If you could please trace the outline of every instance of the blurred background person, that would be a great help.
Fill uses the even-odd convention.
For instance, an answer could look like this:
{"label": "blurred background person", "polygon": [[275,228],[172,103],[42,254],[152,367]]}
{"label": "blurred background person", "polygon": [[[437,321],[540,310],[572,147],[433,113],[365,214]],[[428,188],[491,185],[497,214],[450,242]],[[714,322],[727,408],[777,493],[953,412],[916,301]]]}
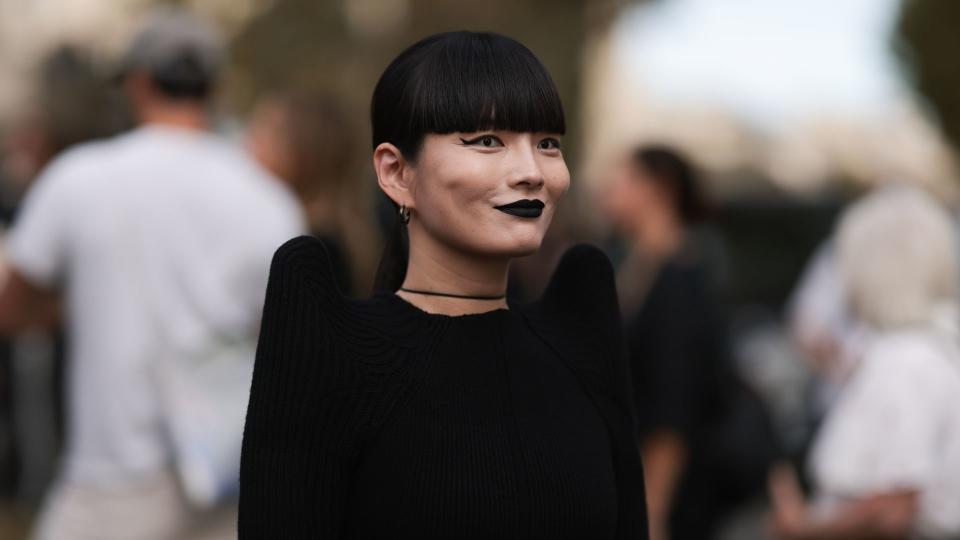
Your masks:
{"label": "blurred background person", "polygon": [[[31,83],[33,99],[19,110],[0,139],[0,227],[6,229],[15,215],[22,197],[43,167],[60,152],[79,143],[115,134],[129,126],[128,111],[118,90],[103,77],[93,56],[87,48],[76,44],[59,44],[40,58],[35,78]],[[62,380],[63,372],[63,343],[59,326],[49,331],[34,331],[0,344],[0,492],[33,503],[39,502],[52,476],[62,436],[63,404]],[[6,254],[0,252],[0,266]]]}
{"label": "blurred background person", "polygon": [[254,108],[248,128],[248,148],[257,161],[275,176],[288,184],[298,197],[306,214],[310,233],[322,240],[329,253],[341,292],[350,295],[356,294],[355,261],[363,256],[354,252],[361,249],[366,239],[362,237],[370,216],[356,215],[351,189],[356,183],[356,133],[347,119],[342,105],[330,95],[302,91],[273,94],[260,100]]}
{"label": "blurred background person", "polygon": [[[839,270],[813,271],[838,266],[832,255],[802,270],[833,231],[837,216],[848,201],[891,176],[925,187],[953,209],[960,207],[956,156],[960,137],[960,82],[953,59],[960,44],[960,3],[941,0],[784,0],[716,2],[712,0],[488,0],[480,4],[434,0],[245,0],[188,0],[174,3],[197,9],[217,24],[227,43],[229,55],[213,106],[216,112],[213,129],[229,137],[264,97],[304,93],[336,96],[354,133],[365,140],[369,95],[356,89],[371,88],[396,49],[431,33],[465,26],[507,33],[528,44],[554,76],[571,121],[564,152],[573,176],[572,188],[537,256],[519,260],[511,270],[511,296],[533,298],[568,243],[600,240],[604,215],[588,207],[587,193],[610,177],[605,170],[627,141],[668,141],[696,162],[715,205],[704,228],[723,258],[716,294],[727,315],[732,361],[751,386],[760,390],[790,457],[800,463],[818,422],[842,386],[846,368],[848,334],[844,328],[853,320],[837,290]],[[115,104],[104,103],[114,65],[142,12],[169,0],[0,0],[0,129],[0,195],[4,220],[14,216],[22,194],[45,162],[68,146],[121,129]],[[34,332],[18,335],[12,348],[0,344],[0,538],[22,538],[49,479],[57,442],[54,412],[62,406],[48,389],[59,376],[57,342]],[[355,180],[337,199],[352,206],[342,237],[359,292],[370,290],[381,239],[375,235],[377,193],[369,161],[361,152],[349,176]],[[758,501],[734,528],[724,526],[723,540],[766,538],[767,501]]]}
{"label": "blurred background person", "polygon": [[787,319],[791,336],[816,376],[811,389],[811,415],[819,420],[829,408],[849,374],[855,365],[868,330],[850,311],[845,287],[841,276],[834,238],[828,238],[818,248],[807,265],[796,288],[792,294],[788,308]]}
{"label": "blurred background person", "polygon": [[836,255],[846,301],[853,315],[869,329],[855,364],[815,439],[809,464],[815,487],[814,499],[807,505],[791,468],[779,466],[771,476],[771,493],[775,507],[775,530],[780,539],[915,538],[945,539],[960,537],[960,345],[958,330],[958,257],[955,226],[948,212],[918,189],[899,186],[879,189],[851,207],[843,216],[836,234]]}
{"label": "blurred background person", "polygon": [[[227,539],[235,534],[234,513],[217,507],[236,476],[230,447],[239,448],[239,431],[230,434],[231,423],[241,423],[270,256],[278,244],[304,230],[302,215],[294,197],[241,152],[206,132],[210,124],[209,104],[223,52],[218,36],[206,23],[183,11],[169,9],[152,13],[131,44],[124,59],[122,81],[140,127],[127,134],[77,147],[52,160],[31,188],[8,241],[9,266],[0,296],[0,331],[9,335],[54,324],[60,316],[61,294],[69,341],[67,441],[58,479],[48,497],[34,536],[41,539],[100,538],[134,539],[187,538],[198,532]],[[205,435],[191,415],[201,417],[211,409],[224,414],[218,419],[225,427]],[[211,382],[210,365],[229,377]],[[196,508],[190,503],[207,503],[211,508]],[[215,402],[234,393],[238,399]]]}
{"label": "blurred background person", "polygon": [[[757,401],[743,401],[746,390],[735,375],[730,362],[726,330],[721,307],[715,296],[704,244],[695,233],[695,227],[706,215],[706,203],[694,168],[678,151],[666,146],[640,146],[616,166],[611,183],[604,193],[607,214],[618,231],[624,235],[629,253],[617,273],[626,326],[626,336],[630,353],[639,435],[647,481],[647,492],[653,538],[706,539],[714,536],[723,517],[756,486],[770,439]],[[746,437],[742,444],[755,446],[748,456],[737,456],[731,440]],[[734,416],[747,430],[736,434],[724,431]],[[750,464],[756,456],[760,458],[752,468]]]}

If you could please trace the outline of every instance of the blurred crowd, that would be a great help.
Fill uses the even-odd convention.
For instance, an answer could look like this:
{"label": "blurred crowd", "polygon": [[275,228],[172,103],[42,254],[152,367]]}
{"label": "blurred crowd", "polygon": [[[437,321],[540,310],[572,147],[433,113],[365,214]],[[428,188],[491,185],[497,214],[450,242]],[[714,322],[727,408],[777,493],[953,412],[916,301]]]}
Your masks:
{"label": "blurred crowd", "polygon": [[[118,64],[105,76],[75,47],[54,51],[40,72],[36,104],[1,133],[0,216],[4,224],[0,308],[0,505],[22,520],[0,536],[44,538],[230,538],[235,536],[236,463],[267,271],[273,250],[293,235],[311,234],[325,240],[341,292],[358,297],[368,294],[372,254],[380,252],[380,217],[389,207],[357,203],[357,184],[376,189],[372,176],[357,177],[352,164],[367,154],[340,101],[328,93],[289,87],[261,97],[237,129],[213,111],[225,45],[213,26],[185,11],[163,10],[148,16]],[[510,293],[518,302],[536,296],[563,246],[587,238],[604,245],[615,264],[638,415],[638,438],[644,461],[652,539],[756,539],[960,538],[960,274],[956,209],[910,183],[883,184],[849,199],[825,234],[810,234],[817,249],[795,248],[806,263],[779,314],[760,313],[732,302],[732,283],[764,275],[765,258],[778,258],[782,244],[751,258],[731,247],[738,227],[754,234],[774,225],[730,203],[712,200],[701,168],[676,146],[639,141],[610,162],[587,207],[603,224],[601,235],[561,217],[539,255],[518,262],[511,276]],[[49,100],[43,89],[71,88]]]}

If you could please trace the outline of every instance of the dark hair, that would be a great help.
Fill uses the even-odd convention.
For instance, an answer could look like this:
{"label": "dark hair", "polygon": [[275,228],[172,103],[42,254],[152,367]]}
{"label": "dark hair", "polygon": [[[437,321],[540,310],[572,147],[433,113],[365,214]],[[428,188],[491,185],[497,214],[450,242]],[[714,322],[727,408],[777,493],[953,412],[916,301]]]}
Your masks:
{"label": "dark hair", "polygon": [[[394,144],[408,160],[416,161],[424,138],[429,133],[441,134],[493,130],[521,132],[543,132],[565,134],[566,128],[562,103],[552,79],[546,69],[531,51],[517,41],[497,33],[457,31],[432,35],[410,46],[391,62],[376,85],[371,103],[372,141],[373,148],[384,142]],[[402,284],[406,270],[406,249],[403,243],[402,226],[397,219],[377,272],[375,290],[392,292]]]}
{"label": "dark hair", "polygon": [[681,219],[684,225],[691,225],[701,221],[707,216],[707,205],[700,187],[698,175],[688,160],[678,151],[670,147],[661,145],[652,145],[638,148],[632,153],[632,160],[635,166],[646,172],[648,177],[668,192],[674,205],[674,210]]}

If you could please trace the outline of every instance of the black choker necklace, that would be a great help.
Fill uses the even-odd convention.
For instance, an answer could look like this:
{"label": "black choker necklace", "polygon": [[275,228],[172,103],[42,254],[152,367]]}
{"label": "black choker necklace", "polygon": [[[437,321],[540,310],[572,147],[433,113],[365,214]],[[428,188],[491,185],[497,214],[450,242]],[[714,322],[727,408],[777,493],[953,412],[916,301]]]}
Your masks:
{"label": "black choker necklace", "polygon": [[490,296],[476,296],[437,292],[409,289],[401,286],[399,290],[410,293],[431,296],[449,297],[452,298],[476,300],[501,300],[505,298],[506,294]]}

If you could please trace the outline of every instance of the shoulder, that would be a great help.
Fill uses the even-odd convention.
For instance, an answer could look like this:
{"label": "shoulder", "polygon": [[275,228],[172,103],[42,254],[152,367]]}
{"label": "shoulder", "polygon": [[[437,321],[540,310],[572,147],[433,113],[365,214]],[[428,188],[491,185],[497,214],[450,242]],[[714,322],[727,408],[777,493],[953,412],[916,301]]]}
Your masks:
{"label": "shoulder", "polygon": [[339,295],[330,279],[325,249],[319,241],[312,237],[302,236],[287,241],[273,254],[262,315],[255,373],[267,374],[284,366],[297,366],[296,370],[303,371],[304,380],[316,380],[309,373],[315,374],[337,364],[340,360],[326,354],[330,343],[338,338],[332,327],[342,311]]}
{"label": "shoulder", "polygon": [[55,157],[42,171],[36,182],[36,186],[40,189],[54,185],[61,190],[76,185],[87,185],[91,180],[103,176],[104,167],[110,167],[116,154],[115,150],[123,145],[123,140],[128,135],[119,135],[112,138],[79,144],[72,146]]}
{"label": "shoulder", "polygon": [[388,349],[399,344],[408,345],[420,343],[431,327],[419,316],[403,308],[404,302],[390,301],[384,295],[362,300],[347,298],[341,289],[334,264],[335,260],[327,246],[317,237],[304,235],[289,240],[279,247],[273,255],[268,282],[264,319],[281,310],[314,313],[328,334],[327,338],[346,346],[353,344],[365,348],[376,342]]}
{"label": "shoulder", "polygon": [[558,264],[543,295],[539,300],[520,308],[530,327],[575,369],[586,383],[600,393],[611,394],[626,407],[625,388],[620,388],[625,378],[626,354],[612,266],[604,253],[591,245],[578,245],[568,249]]}
{"label": "shoulder", "polygon": [[[407,353],[421,347],[428,348],[433,329],[422,324],[422,318],[408,314],[380,298],[353,300],[344,297],[338,289],[327,249],[321,241],[311,236],[301,236],[285,242],[274,254],[266,294],[257,360],[261,379],[273,377],[273,370],[282,370],[292,378],[285,383],[291,388],[311,387],[311,391],[336,399],[366,400],[356,392],[374,387],[384,392],[402,392],[425,364],[423,358]],[[370,425],[380,422],[391,403],[369,403]]]}
{"label": "shoulder", "polygon": [[275,251],[271,263],[269,280],[271,284],[277,285],[282,283],[298,285],[302,287],[309,287],[332,298],[338,296],[329,252],[321,241],[315,237],[306,235],[301,235],[286,241]]}
{"label": "shoulder", "polygon": [[618,462],[631,469],[638,477],[642,475],[636,458],[635,423],[632,394],[632,386],[622,328],[612,265],[604,253],[592,245],[576,245],[566,251],[557,266],[541,299],[519,309],[528,325],[575,374],[607,422],[617,443]]}
{"label": "shoulder", "polygon": [[218,175],[233,193],[233,203],[242,207],[256,216],[257,226],[267,237],[271,237],[279,232],[287,234],[301,234],[307,230],[307,221],[301,204],[296,195],[288,185],[265,169],[250,156],[235,144],[214,135],[206,135],[208,147],[211,151],[207,157],[212,167],[219,171]]}
{"label": "shoulder", "polygon": [[122,135],[108,139],[75,145],[59,154],[44,167],[27,192],[13,226],[18,230],[29,229],[42,234],[55,230],[62,232],[72,231],[76,227],[82,227],[87,223],[83,218],[103,207],[104,193],[100,189],[103,177],[112,176],[116,155],[113,151]]}
{"label": "shoulder", "polygon": [[607,256],[597,247],[587,244],[579,244],[568,249],[559,262],[539,303],[569,316],[586,321],[594,321],[605,324],[613,320],[619,320],[619,312],[613,268]]}

